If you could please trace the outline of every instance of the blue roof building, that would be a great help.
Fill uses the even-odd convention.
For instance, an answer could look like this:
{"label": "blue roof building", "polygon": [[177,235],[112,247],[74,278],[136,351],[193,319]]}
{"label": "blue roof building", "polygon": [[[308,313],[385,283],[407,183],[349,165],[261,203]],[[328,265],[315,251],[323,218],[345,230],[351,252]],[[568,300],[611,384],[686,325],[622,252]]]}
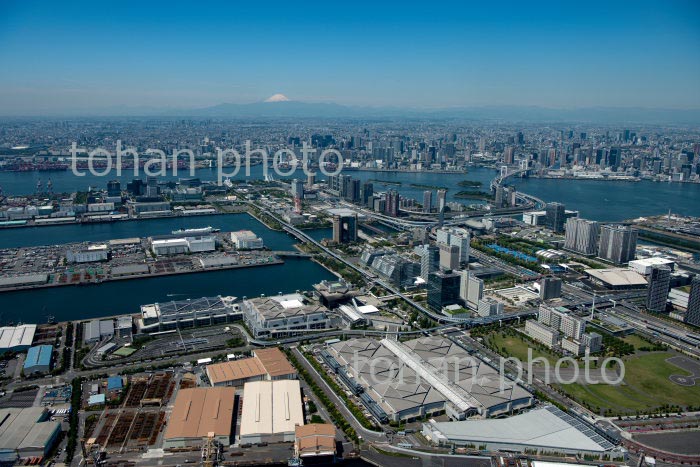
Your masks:
{"label": "blue roof building", "polygon": [[110,376],[108,379],[107,383],[107,387],[108,391],[118,391],[123,389],[123,381],[121,376]]}
{"label": "blue roof building", "polygon": [[51,345],[40,345],[31,347],[28,350],[27,357],[24,364],[24,371],[25,375],[40,373],[48,373],[50,370],[53,348]]}
{"label": "blue roof building", "polygon": [[102,405],[106,404],[106,398],[105,394],[97,394],[89,396],[88,403],[89,406]]}

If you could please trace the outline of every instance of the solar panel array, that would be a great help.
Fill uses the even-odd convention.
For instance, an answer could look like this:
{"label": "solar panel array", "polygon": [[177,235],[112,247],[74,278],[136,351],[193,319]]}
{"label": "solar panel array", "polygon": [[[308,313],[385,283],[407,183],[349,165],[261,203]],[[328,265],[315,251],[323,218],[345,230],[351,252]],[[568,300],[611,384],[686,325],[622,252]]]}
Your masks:
{"label": "solar panel array", "polygon": [[589,425],[577,418],[566,413],[554,406],[548,406],[547,410],[570,425],[574,427],[579,431],[601,446],[604,450],[610,450],[614,448],[613,444],[598,433]]}

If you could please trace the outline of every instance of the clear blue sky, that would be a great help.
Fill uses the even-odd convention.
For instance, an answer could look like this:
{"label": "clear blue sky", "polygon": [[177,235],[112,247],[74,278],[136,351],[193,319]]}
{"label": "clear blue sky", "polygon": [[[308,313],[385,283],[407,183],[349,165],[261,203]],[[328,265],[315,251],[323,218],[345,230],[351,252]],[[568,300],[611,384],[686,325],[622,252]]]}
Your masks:
{"label": "clear blue sky", "polygon": [[0,2],[0,114],[27,114],[115,106],[173,107],[202,107],[225,102],[241,103],[259,101],[275,93],[283,93],[293,100],[334,102],[354,105],[431,107],[497,105],[536,105],[549,107],[632,106],[700,109],[700,1],[509,2],[505,1],[401,3],[389,6],[374,2],[322,2],[301,7],[294,2],[154,2],[143,0],[136,2],[77,1],[73,2]]}

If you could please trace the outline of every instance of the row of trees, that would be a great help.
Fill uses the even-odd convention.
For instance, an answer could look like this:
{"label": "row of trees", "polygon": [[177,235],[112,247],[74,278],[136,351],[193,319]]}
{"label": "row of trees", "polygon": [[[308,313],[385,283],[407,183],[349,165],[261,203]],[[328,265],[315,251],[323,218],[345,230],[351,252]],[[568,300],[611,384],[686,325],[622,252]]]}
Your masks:
{"label": "row of trees", "polygon": [[358,444],[359,439],[354,429],[345,419],[337,408],[325,393],[311,377],[309,373],[301,366],[295,356],[286,348],[282,350],[286,353],[289,360],[296,368],[300,378],[305,381],[319,400],[326,408],[333,421],[346,435],[349,439]]}

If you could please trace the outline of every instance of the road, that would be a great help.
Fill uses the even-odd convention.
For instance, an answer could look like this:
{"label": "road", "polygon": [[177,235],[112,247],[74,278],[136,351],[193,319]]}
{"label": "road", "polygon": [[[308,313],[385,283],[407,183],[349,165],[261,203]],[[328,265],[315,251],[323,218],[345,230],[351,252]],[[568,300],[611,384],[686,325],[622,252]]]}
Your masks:
{"label": "road", "polygon": [[349,422],[355,430],[357,434],[361,436],[365,441],[374,442],[386,442],[387,438],[385,433],[372,431],[364,428],[351,412],[347,408],[344,401],[340,399],[316,370],[306,359],[306,357],[301,353],[297,347],[293,347],[292,351],[300,363],[309,373],[314,380],[323,390],[343,416],[345,420]]}

